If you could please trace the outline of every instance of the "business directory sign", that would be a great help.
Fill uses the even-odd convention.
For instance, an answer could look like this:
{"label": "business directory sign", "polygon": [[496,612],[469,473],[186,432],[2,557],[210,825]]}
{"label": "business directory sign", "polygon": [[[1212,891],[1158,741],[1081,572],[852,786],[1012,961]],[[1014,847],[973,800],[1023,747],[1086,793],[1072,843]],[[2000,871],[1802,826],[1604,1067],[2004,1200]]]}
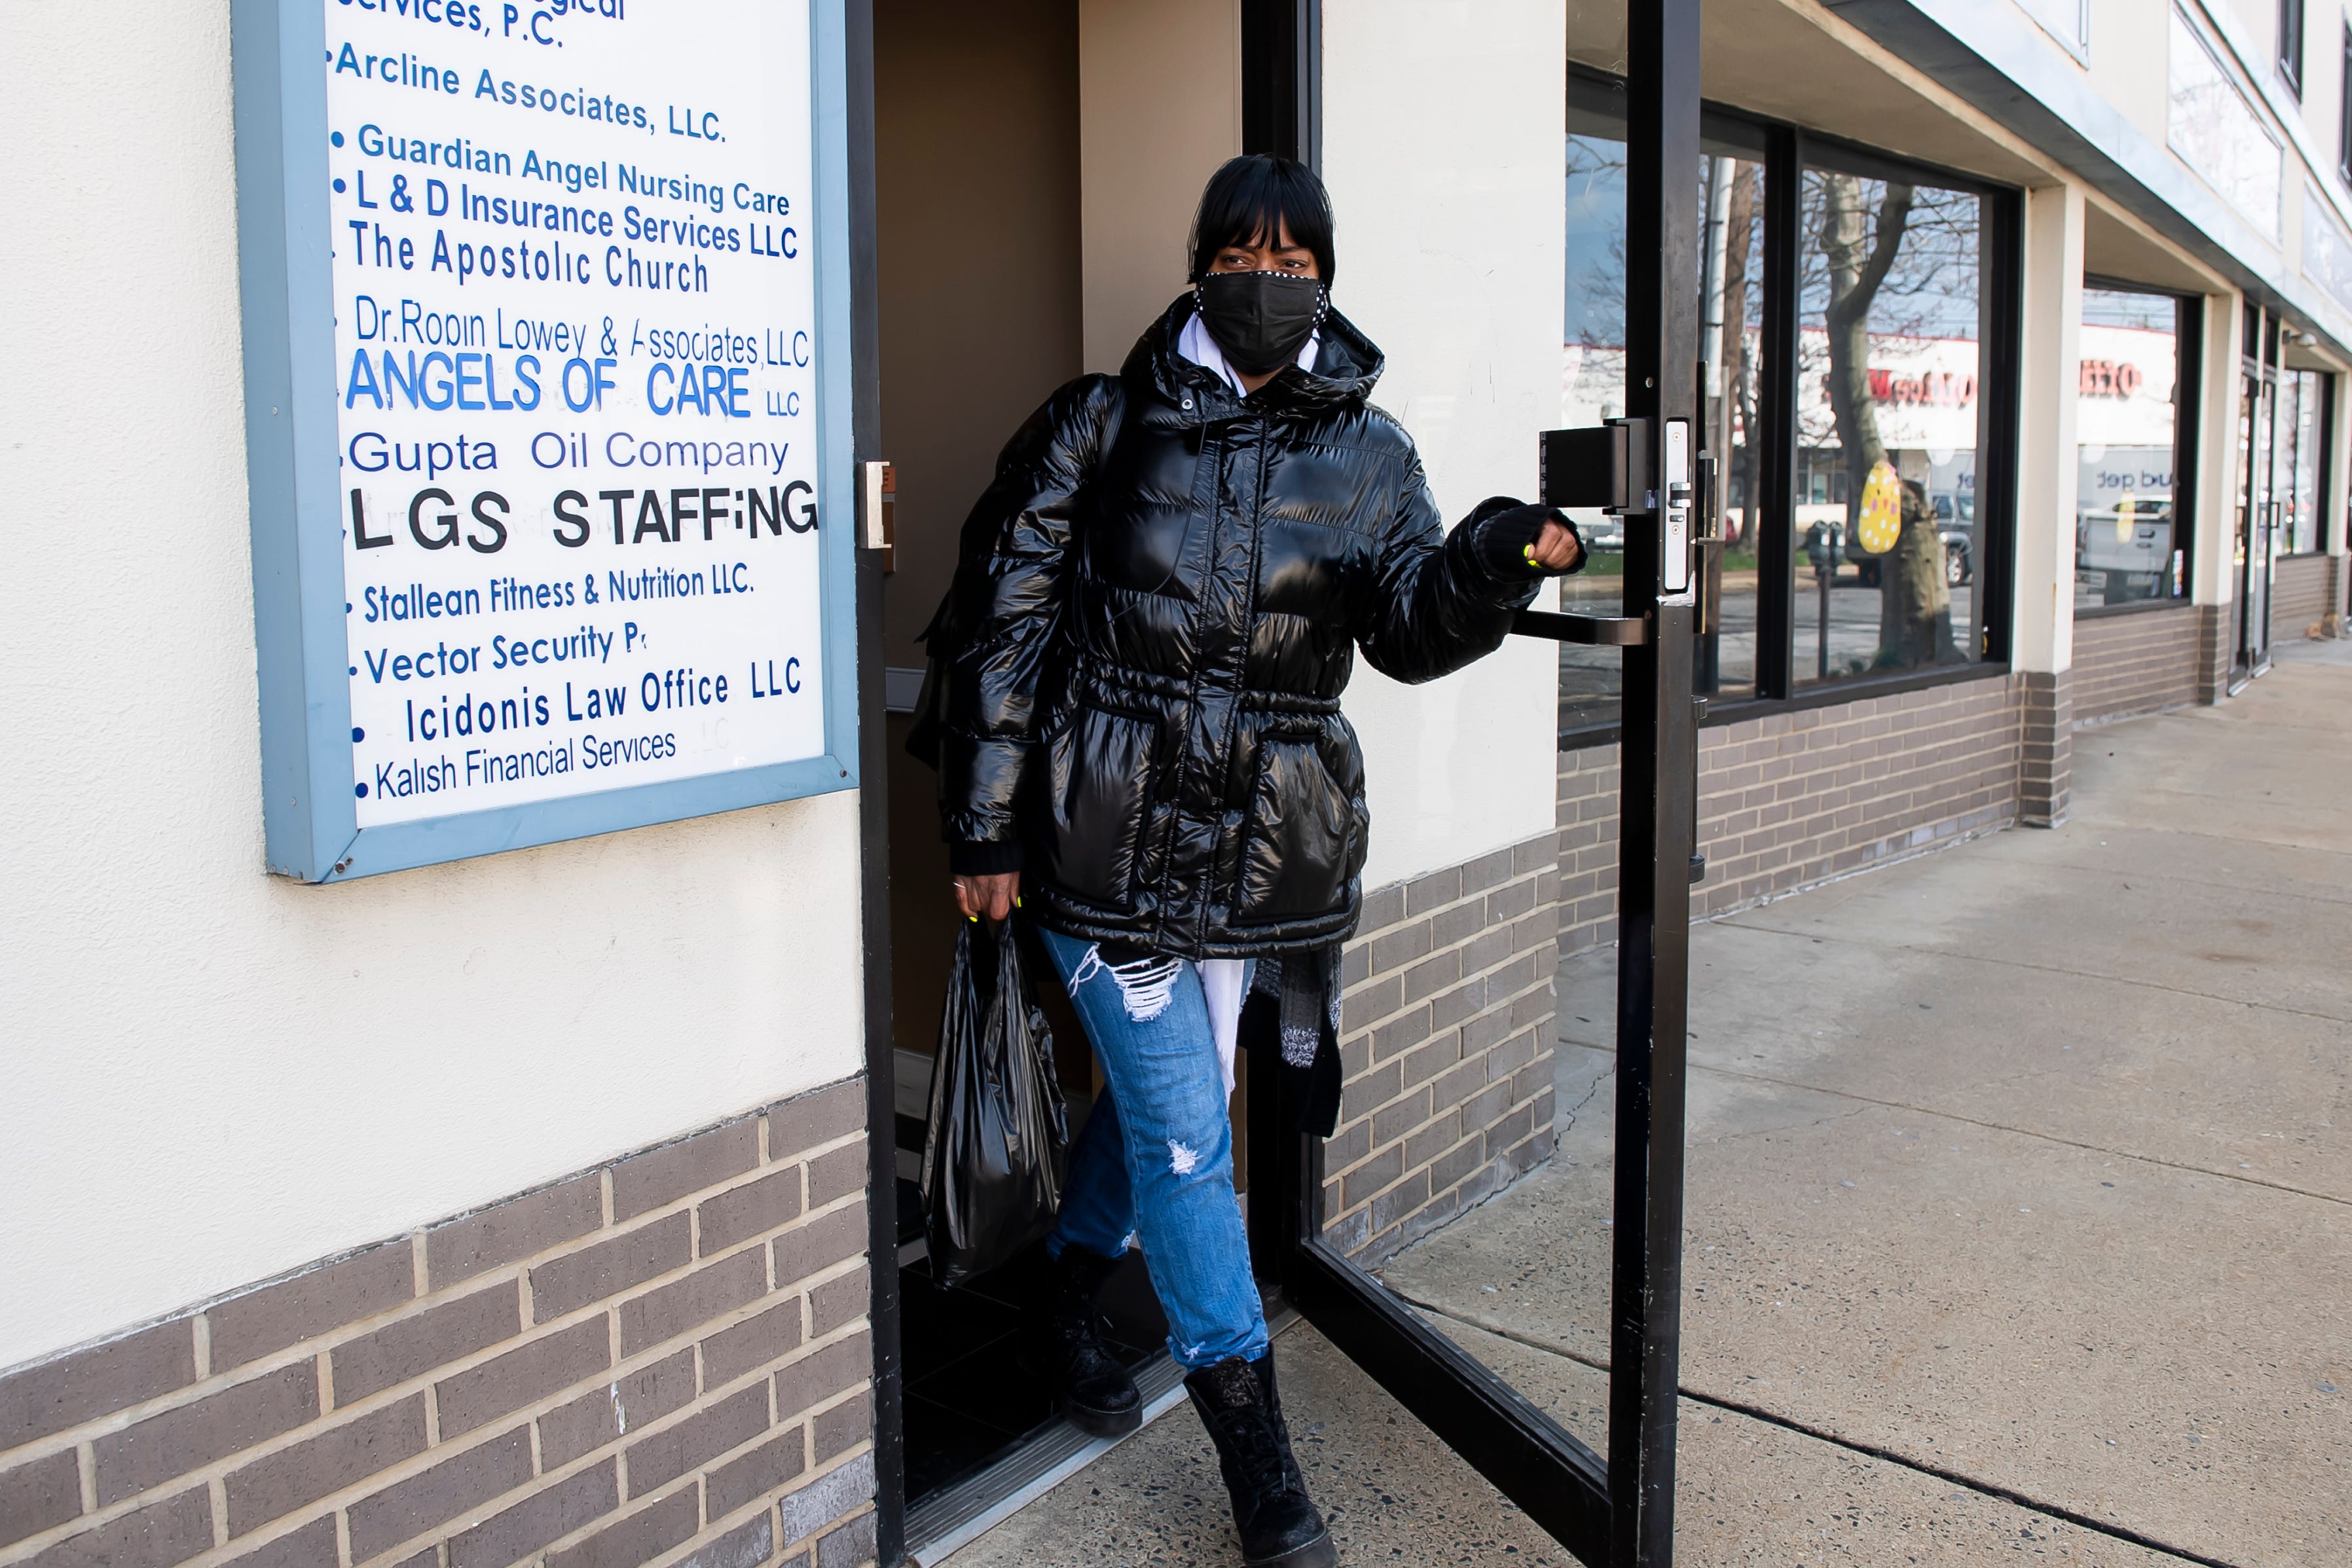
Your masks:
{"label": "business directory sign", "polygon": [[814,416],[814,294],[808,240],[811,162],[806,8],[760,0],[595,0],[534,5],[468,0],[329,0],[325,58],[331,170],[340,455],[348,506],[345,555],[356,819],[362,827],[814,756],[824,750]]}

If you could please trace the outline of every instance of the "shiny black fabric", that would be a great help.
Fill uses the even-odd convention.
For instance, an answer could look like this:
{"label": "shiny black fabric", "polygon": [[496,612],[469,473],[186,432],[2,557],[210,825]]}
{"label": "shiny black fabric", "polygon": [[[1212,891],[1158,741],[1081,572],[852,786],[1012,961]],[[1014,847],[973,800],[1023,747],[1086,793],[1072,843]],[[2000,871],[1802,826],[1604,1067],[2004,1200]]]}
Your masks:
{"label": "shiny black fabric", "polygon": [[1013,437],[962,531],[956,580],[929,635],[934,665],[925,733],[936,728],[944,831],[961,872],[1021,868],[1025,909],[1055,930],[1189,957],[1241,956],[1327,946],[1355,927],[1369,828],[1361,749],[1339,705],[1359,647],[1376,670],[1410,683],[1443,675],[1496,648],[1539,580],[1486,566],[1470,528],[1444,533],[1411,440],[1392,418],[1364,401],[1383,363],[1378,350],[1335,311],[1326,318],[1315,371],[1288,367],[1246,401],[1172,347],[1194,304],[1187,294],[1143,336],[1118,376],[1087,375],[1058,390]]}

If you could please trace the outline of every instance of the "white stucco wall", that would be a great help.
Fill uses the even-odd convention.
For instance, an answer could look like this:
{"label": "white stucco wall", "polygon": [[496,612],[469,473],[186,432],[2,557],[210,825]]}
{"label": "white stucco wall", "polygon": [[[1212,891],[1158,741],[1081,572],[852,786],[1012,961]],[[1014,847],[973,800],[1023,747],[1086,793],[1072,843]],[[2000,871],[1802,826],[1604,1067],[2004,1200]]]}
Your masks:
{"label": "white stucco wall", "polygon": [[11,215],[0,266],[0,477],[7,566],[0,575],[0,1367],[102,1333],[857,1070],[861,1056],[855,797],[845,795],[316,890],[264,875],[241,397],[227,6],[107,4],[0,11],[0,208]]}
{"label": "white stucco wall", "polygon": [[[1491,494],[1534,497],[1538,431],[1558,423],[1564,293],[1564,11],[1554,0],[1327,0],[1324,8],[1324,169],[1338,218],[1336,304],[1387,352],[1389,367],[1375,395],[1416,437],[1440,507],[1451,523]],[[1365,885],[1379,885],[1549,831],[1554,821],[1558,648],[1549,643],[1514,637],[1500,653],[1454,677],[1406,688],[1360,666],[1344,703],[1366,746],[1374,824]]]}

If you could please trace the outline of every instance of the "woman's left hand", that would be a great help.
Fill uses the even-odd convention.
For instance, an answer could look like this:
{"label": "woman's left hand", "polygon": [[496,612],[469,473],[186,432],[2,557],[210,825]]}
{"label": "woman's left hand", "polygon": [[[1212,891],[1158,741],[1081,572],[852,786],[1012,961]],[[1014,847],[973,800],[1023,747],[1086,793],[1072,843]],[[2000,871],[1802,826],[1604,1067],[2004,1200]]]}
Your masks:
{"label": "woman's left hand", "polygon": [[1580,539],[1571,529],[1557,521],[1546,521],[1537,538],[1529,548],[1529,560],[1549,572],[1565,573],[1574,571],[1580,563],[1583,552]]}

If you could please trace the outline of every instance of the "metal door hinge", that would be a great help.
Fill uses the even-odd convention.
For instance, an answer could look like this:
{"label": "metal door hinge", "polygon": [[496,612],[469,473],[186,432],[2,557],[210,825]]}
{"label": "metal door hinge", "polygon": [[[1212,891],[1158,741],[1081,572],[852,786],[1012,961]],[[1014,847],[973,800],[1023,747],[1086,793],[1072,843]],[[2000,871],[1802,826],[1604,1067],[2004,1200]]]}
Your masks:
{"label": "metal door hinge", "polygon": [[885,461],[869,461],[859,464],[858,505],[858,538],[862,548],[882,552],[881,568],[886,574],[895,571],[895,510],[897,489],[894,464]]}

